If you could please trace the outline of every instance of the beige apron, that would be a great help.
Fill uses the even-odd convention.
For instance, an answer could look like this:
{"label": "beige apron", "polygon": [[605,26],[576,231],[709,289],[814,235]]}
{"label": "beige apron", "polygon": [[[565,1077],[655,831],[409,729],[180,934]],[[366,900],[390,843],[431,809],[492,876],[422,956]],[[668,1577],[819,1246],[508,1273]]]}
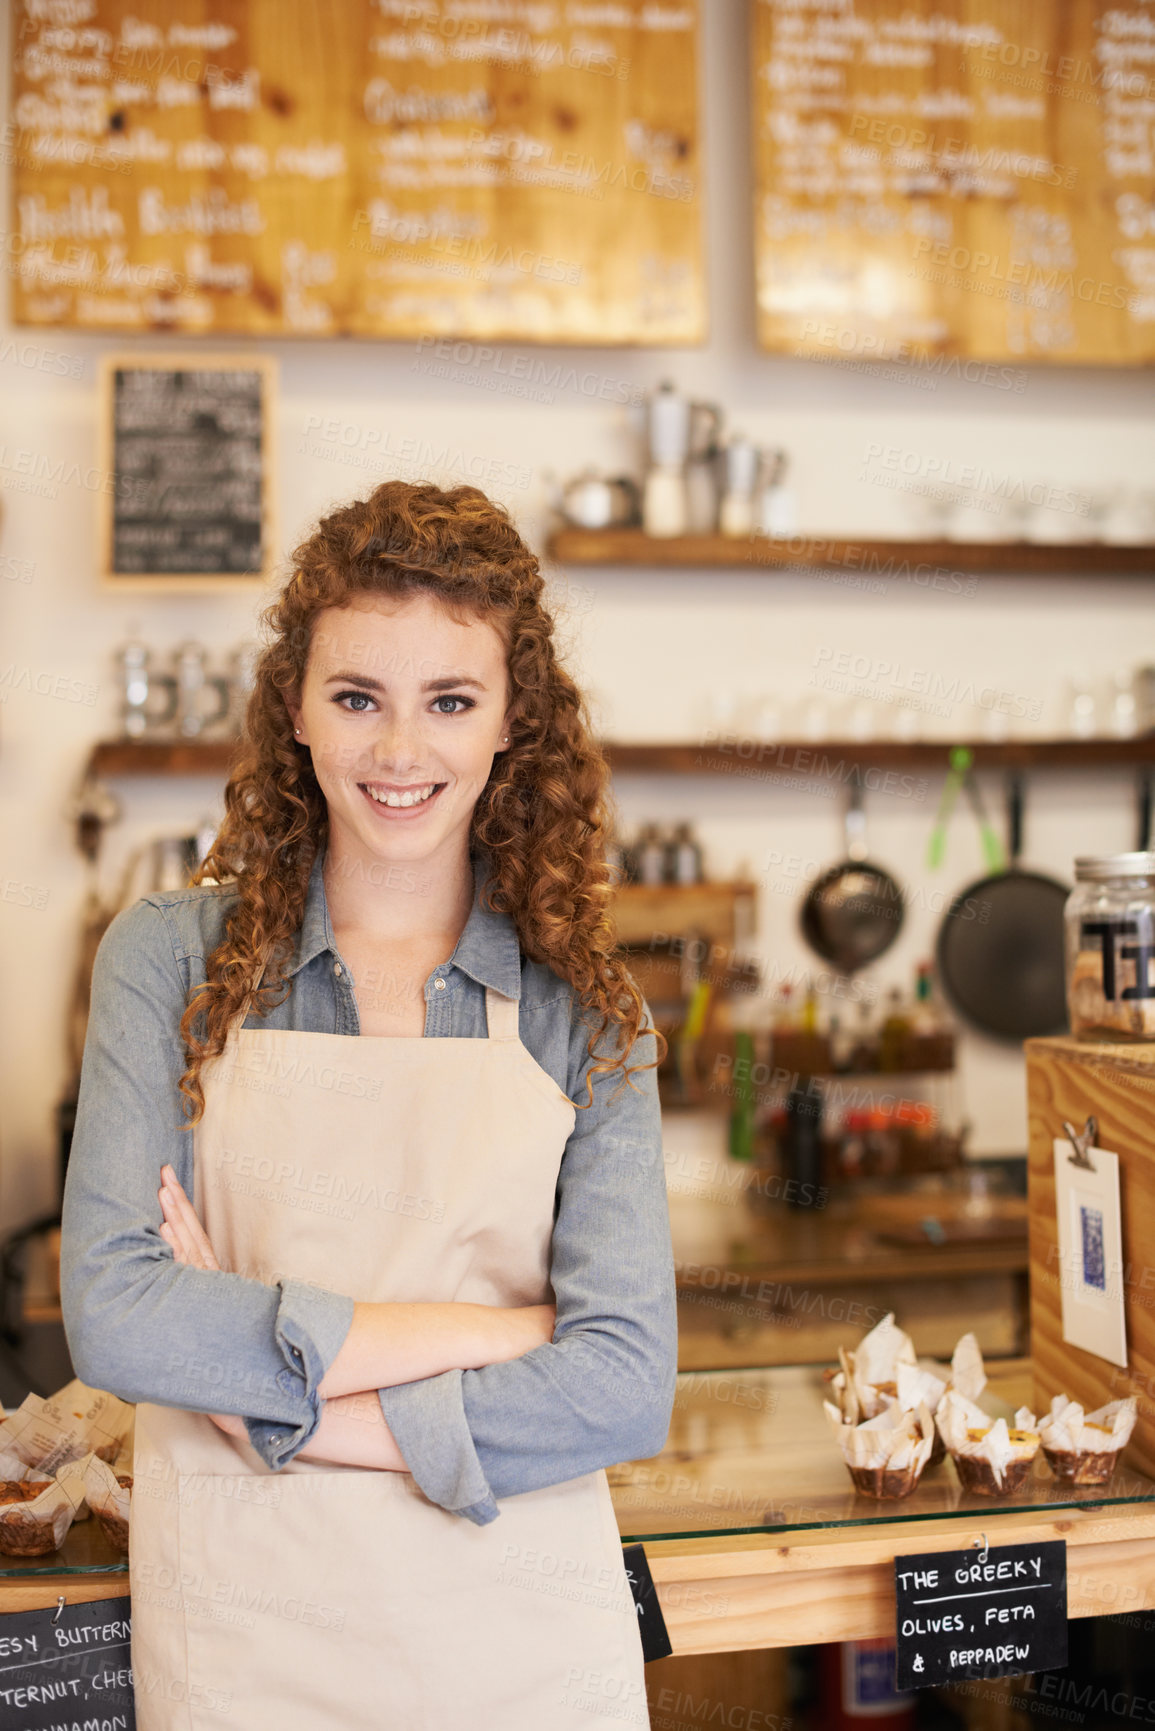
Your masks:
{"label": "beige apron", "polygon": [[[130,1554],[133,1664],[138,1731],[466,1731],[567,1731],[607,1722],[648,1727],[641,1640],[604,1470],[499,1501],[500,1517],[482,1527],[427,1500],[410,1475],[295,1459],[277,1473],[203,1414],[145,1402],[137,1407]],[[518,1038],[518,1003],[486,988],[488,1038],[353,1036],[234,1028],[223,1055],[204,1067],[205,1115],[194,1131],[195,1204],[222,1267],[270,1282],[293,1276],[366,1301],[462,1301],[507,1306],[552,1302],[549,1268],[556,1181],[576,1109]],[[223,1389],[229,1390],[228,1367],[204,1367]]]}

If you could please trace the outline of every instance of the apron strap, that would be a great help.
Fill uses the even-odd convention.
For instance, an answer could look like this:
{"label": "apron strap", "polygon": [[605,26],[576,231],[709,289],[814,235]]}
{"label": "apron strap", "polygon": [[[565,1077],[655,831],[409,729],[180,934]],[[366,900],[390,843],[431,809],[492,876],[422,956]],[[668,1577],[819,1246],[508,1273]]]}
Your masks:
{"label": "apron strap", "polygon": [[492,987],[486,985],[486,1010],[488,1037],[492,1040],[519,1040],[519,999],[503,997]]}

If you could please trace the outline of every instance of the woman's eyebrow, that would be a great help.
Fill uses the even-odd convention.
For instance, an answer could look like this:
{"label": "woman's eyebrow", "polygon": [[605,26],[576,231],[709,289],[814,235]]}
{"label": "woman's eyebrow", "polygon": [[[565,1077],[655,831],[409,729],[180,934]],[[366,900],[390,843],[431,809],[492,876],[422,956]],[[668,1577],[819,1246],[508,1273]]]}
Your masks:
{"label": "woman's eyebrow", "polygon": [[[439,691],[455,689],[465,685],[470,685],[481,691],[486,689],[483,682],[471,676],[463,675],[458,677],[445,678],[424,682],[423,689],[430,691]],[[341,671],[328,677],[324,683],[353,683],[375,691],[383,691],[387,688],[381,683],[367,676],[354,671]]]}

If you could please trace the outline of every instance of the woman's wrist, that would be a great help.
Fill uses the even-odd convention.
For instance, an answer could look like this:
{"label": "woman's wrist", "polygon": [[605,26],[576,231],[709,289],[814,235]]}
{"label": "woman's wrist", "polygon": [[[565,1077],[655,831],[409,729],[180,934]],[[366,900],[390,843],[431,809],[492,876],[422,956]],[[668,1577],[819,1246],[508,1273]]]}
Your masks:
{"label": "woman's wrist", "polygon": [[322,1402],[321,1419],[313,1435],[294,1457],[336,1464],[341,1464],[386,1471],[404,1471],[408,1469],[386,1421],[375,1391],[363,1391]]}

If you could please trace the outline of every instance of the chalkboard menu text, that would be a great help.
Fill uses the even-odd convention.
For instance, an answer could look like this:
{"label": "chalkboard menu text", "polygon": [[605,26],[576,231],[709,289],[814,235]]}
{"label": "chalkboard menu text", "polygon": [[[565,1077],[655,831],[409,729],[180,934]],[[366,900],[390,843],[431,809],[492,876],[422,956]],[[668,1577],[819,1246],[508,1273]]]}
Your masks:
{"label": "chalkboard menu text", "polygon": [[897,1617],[896,1688],[905,1691],[959,1680],[1034,1673],[1063,1667],[1067,1657],[1066,1546],[1062,1540],[1039,1543],[899,1556],[895,1558]]}
{"label": "chalkboard menu text", "polygon": [[128,1731],[136,1727],[131,1649],[130,1597],[124,1596],[0,1616],[0,1731],[71,1731],[72,1726]]}
{"label": "chalkboard menu text", "polygon": [[260,578],[271,557],[269,481],[270,363],[263,359],[230,363],[203,357],[108,359],[104,363],[104,422],[112,484],[106,499],[105,579],[119,587],[179,587]]}

